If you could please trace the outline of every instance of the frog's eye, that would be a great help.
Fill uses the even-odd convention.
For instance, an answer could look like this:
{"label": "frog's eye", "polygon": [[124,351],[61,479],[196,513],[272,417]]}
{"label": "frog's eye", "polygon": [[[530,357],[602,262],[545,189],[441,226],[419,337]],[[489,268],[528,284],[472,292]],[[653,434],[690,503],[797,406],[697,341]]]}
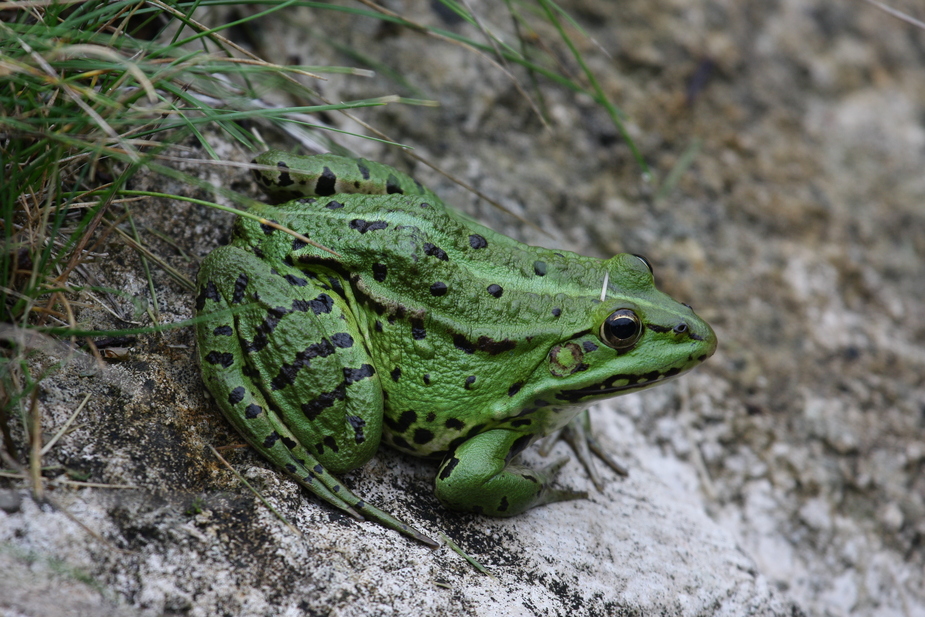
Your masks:
{"label": "frog's eye", "polygon": [[600,332],[600,339],[608,346],[617,350],[625,350],[636,344],[643,332],[643,327],[641,321],[634,311],[627,309],[620,309],[610,314],[601,325]]}
{"label": "frog's eye", "polygon": [[641,255],[637,254],[633,254],[633,256],[637,257],[639,260],[643,262],[650,272],[654,277],[654,272],[653,268],[651,264],[646,258]]}

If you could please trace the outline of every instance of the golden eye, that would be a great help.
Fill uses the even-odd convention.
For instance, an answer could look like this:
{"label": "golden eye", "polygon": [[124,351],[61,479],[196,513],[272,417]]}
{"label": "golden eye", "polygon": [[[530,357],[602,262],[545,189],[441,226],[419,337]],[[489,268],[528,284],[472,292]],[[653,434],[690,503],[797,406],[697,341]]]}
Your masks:
{"label": "golden eye", "polygon": [[626,350],[635,345],[643,333],[643,327],[641,321],[634,311],[627,309],[619,309],[610,314],[601,325],[600,332],[600,339],[608,346],[617,350]]}

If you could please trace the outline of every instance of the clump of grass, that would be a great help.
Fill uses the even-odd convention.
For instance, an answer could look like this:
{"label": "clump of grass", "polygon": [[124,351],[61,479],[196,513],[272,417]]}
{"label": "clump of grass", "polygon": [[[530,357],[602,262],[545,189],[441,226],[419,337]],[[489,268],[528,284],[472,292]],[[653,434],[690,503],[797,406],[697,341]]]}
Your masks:
{"label": "clump of grass", "polygon": [[[303,68],[275,66],[256,59],[190,17],[194,4],[175,2],[91,1],[66,3],[24,2],[4,11],[0,27],[0,211],[0,417],[0,454],[5,468],[22,469],[10,422],[17,417],[26,443],[39,444],[37,393],[43,375],[33,375],[28,362],[30,351],[44,346],[35,340],[38,332],[55,333],[75,345],[79,334],[73,303],[79,292],[93,289],[76,283],[72,275],[111,234],[122,234],[133,247],[144,252],[144,241],[132,232],[131,212],[123,204],[137,198],[125,190],[127,182],[142,166],[194,183],[165,164],[164,153],[173,144],[191,134],[198,136],[206,152],[213,155],[201,133],[204,126],[223,131],[228,138],[252,148],[257,139],[241,122],[249,118],[278,117],[295,111],[306,113],[319,108],[349,108],[378,101],[277,110],[259,104],[259,89],[283,84],[309,98],[313,93],[292,78],[293,74],[309,75]],[[91,351],[100,357],[91,337],[86,339]],[[144,265],[156,257],[147,252]]]}

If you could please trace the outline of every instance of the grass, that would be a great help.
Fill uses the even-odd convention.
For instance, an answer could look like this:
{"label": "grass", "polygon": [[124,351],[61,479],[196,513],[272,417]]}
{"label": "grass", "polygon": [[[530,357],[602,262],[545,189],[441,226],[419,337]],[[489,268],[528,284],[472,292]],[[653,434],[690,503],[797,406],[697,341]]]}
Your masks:
{"label": "grass", "polygon": [[[231,29],[249,26],[273,13],[298,7],[350,12],[359,17],[374,18],[471,51],[508,76],[542,119],[545,111],[539,85],[542,81],[586,95],[604,108],[625,138],[620,112],[607,99],[573,41],[586,34],[550,0],[506,0],[510,22],[490,25],[455,0],[444,0],[445,7],[474,28],[478,35],[460,35],[460,28],[434,28],[366,1],[349,4],[264,0],[245,4],[226,0],[191,2],[171,0],[128,1],[79,0],[54,4],[44,0],[0,1],[0,211],[0,471],[3,477],[28,481],[37,497],[43,497],[42,461],[45,454],[39,386],[57,367],[38,369],[33,355],[44,352],[57,357],[80,358],[82,347],[102,365],[108,355],[126,353],[127,337],[159,331],[158,292],[151,272],[159,268],[192,292],[192,281],[147,247],[153,238],[134,223],[131,206],[152,195],[127,189],[129,180],[142,168],[246,206],[250,199],[177,171],[172,148],[195,138],[210,164],[235,164],[221,161],[204,135],[217,133],[251,151],[263,147],[256,127],[284,131],[297,139],[337,150],[340,133],[318,121],[319,114],[350,113],[357,108],[395,104],[426,104],[392,68],[377,62],[371,67],[393,77],[396,90],[410,92],[417,100],[388,94],[369,100],[330,103],[309,85],[322,73],[368,74],[368,67],[280,66],[261,59],[223,35]],[[122,330],[90,331],[74,316],[89,296],[120,291],[84,283],[75,274],[112,242],[122,242],[139,253],[150,296]],[[214,27],[197,21],[197,9],[237,5],[247,17]],[[280,108],[264,102],[263,95],[270,90],[285,90],[304,105]],[[356,62],[368,62],[369,54],[313,34]],[[365,137],[395,143],[389,136],[364,123]],[[536,26],[555,32],[559,40],[543,40]],[[630,140],[626,139],[644,172],[647,168]],[[552,49],[567,51],[572,61],[564,62]],[[204,206],[222,207],[206,199]],[[579,67],[573,75],[566,66]]]}

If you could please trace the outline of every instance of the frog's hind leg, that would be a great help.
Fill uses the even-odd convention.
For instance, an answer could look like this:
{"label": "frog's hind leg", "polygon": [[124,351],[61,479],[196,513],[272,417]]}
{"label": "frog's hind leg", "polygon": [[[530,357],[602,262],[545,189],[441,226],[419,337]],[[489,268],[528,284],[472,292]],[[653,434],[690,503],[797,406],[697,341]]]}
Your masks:
{"label": "frog's hind leg", "polygon": [[587,492],[555,489],[549,486],[558,470],[568,459],[559,460],[540,470],[533,470],[514,462],[521,451],[531,443],[533,436],[502,429],[495,429],[477,435],[464,442],[444,460],[436,479],[436,495],[443,505],[450,509],[474,512],[494,516],[513,516],[535,506],[559,501],[586,498]]}
{"label": "frog's hind leg", "polygon": [[[306,369],[322,347],[329,357],[338,346],[330,341],[336,334],[325,337],[314,324],[288,318],[293,315],[314,315],[316,310],[328,316],[335,304],[332,298],[309,285],[295,285],[303,291],[284,287],[292,285],[284,275],[250,253],[235,247],[223,247],[213,252],[203,265],[196,311],[203,318],[196,327],[204,379],[226,418],[249,443],[293,479],[319,498],[357,518],[369,519],[434,547],[436,543],[405,523],[370,505],[346,489],[322,464],[333,461],[342,470],[362,465],[378,446],[377,415],[381,415],[381,408],[366,410],[367,421],[358,412],[343,419],[342,423],[356,442],[367,424],[370,441],[352,462],[315,456],[309,449],[327,446],[326,453],[338,450],[336,436],[321,423],[321,435],[314,441],[304,425],[311,420],[299,412],[299,407],[285,416],[278,405],[280,400],[286,401],[287,409],[292,399],[306,399],[305,393],[294,388],[295,383],[265,379],[258,368],[276,364],[280,375],[298,376],[291,370],[298,361]],[[333,389],[342,401],[345,397],[344,382],[370,377],[371,368],[361,368],[357,372],[338,367],[341,383]],[[288,364],[277,361],[273,354],[289,354],[294,347],[302,350],[303,356],[293,353]],[[287,386],[293,390],[289,398],[278,396]],[[361,403],[375,403],[359,396]]]}

